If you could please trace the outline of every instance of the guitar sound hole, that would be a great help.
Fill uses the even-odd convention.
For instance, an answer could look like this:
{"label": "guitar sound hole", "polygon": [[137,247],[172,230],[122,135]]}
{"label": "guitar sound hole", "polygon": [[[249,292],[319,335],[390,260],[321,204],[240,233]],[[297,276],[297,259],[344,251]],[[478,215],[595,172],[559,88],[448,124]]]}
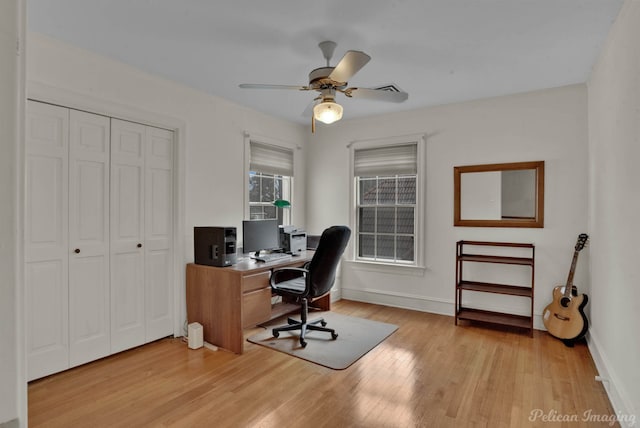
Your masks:
{"label": "guitar sound hole", "polygon": [[560,303],[563,307],[567,308],[569,305],[571,301],[571,299],[567,297],[564,297],[560,299]]}

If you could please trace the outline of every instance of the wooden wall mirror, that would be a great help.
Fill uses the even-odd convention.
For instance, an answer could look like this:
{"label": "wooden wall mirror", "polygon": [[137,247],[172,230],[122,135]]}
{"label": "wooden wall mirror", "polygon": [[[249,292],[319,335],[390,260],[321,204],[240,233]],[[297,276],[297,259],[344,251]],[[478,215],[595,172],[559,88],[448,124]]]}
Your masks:
{"label": "wooden wall mirror", "polygon": [[517,227],[540,228],[544,227],[544,161],[525,162],[462,166],[454,167],[454,226],[489,227]]}

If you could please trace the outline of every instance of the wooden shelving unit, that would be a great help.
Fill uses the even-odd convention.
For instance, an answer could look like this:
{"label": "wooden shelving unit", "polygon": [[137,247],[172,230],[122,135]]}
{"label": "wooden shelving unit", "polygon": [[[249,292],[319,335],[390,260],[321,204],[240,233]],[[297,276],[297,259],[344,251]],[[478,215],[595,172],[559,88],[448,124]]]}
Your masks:
{"label": "wooden shelving unit", "polygon": [[[456,277],[455,322],[457,326],[459,320],[475,321],[484,323],[505,325],[527,329],[533,337],[534,279],[535,271],[535,245],[526,243],[491,242],[481,241],[466,241],[462,240],[457,242],[456,259]],[[463,264],[468,262],[531,266],[531,286],[520,286],[505,284],[482,282],[463,279]],[[525,316],[500,312],[490,311],[474,308],[464,307],[462,301],[463,291],[471,291],[516,296],[530,299],[530,314]],[[499,255],[475,254],[464,252],[469,246],[476,247],[500,247],[525,249],[530,252],[530,257],[514,257]]]}

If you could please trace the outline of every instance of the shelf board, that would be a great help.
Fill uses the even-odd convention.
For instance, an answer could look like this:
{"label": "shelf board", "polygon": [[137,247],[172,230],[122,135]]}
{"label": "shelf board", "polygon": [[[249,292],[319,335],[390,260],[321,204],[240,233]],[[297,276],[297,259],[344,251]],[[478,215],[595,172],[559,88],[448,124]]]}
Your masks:
{"label": "shelf board", "polygon": [[458,245],[463,245],[486,246],[507,247],[526,248],[533,249],[535,244],[527,243],[522,243],[500,242],[476,241],[460,240],[462,241],[458,241]]}
{"label": "shelf board", "polygon": [[467,308],[460,308],[456,315],[458,319],[463,320],[483,322],[487,323],[505,325],[529,329],[532,328],[531,322],[532,318],[528,316],[524,316],[512,314],[500,313],[489,311]]}
{"label": "shelf board", "polygon": [[500,294],[528,297],[532,297],[533,293],[531,287],[517,286],[500,284],[472,281],[461,281],[458,286],[459,289],[472,291],[485,292]]}
{"label": "shelf board", "polygon": [[533,258],[521,257],[494,256],[490,255],[462,254],[458,258],[462,261],[482,262],[487,263],[498,263],[505,264],[522,265],[533,266],[534,261]]}

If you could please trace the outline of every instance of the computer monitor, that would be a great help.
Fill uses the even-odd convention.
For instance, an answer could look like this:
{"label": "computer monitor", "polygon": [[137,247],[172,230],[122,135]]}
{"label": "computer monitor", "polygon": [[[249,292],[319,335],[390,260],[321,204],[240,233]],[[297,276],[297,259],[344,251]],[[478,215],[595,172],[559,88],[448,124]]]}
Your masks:
{"label": "computer monitor", "polygon": [[256,257],[259,257],[260,251],[280,249],[278,222],[277,220],[243,220],[243,253],[254,253]]}

